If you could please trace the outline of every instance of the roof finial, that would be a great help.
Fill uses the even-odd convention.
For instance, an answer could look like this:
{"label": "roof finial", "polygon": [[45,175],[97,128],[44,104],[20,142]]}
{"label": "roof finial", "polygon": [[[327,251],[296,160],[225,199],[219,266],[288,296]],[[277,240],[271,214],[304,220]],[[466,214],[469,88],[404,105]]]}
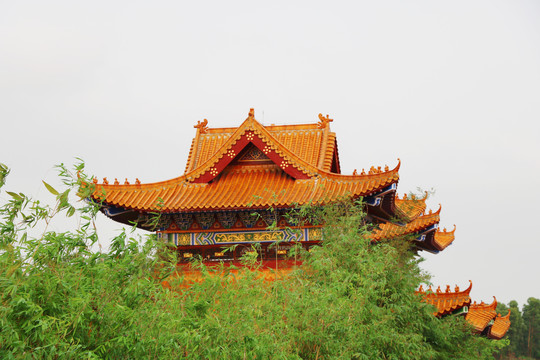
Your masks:
{"label": "roof finial", "polygon": [[208,129],[207,125],[209,120],[205,119],[201,122],[202,121],[198,121],[196,125],[193,127],[198,129],[200,133],[206,133]]}
{"label": "roof finial", "polygon": [[324,128],[328,127],[330,122],[333,122],[333,119],[329,118],[329,117],[328,113],[325,118],[321,113],[318,115],[320,122],[318,123],[318,127],[320,128]]}
{"label": "roof finial", "polygon": [[249,115],[248,113],[248,118],[253,119],[254,119],[254,108],[250,108]]}

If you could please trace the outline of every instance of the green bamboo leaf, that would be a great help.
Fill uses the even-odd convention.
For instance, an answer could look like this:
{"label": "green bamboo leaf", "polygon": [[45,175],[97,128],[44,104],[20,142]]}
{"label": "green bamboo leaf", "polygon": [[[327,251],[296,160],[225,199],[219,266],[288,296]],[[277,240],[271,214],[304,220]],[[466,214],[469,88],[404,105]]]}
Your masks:
{"label": "green bamboo leaf", "polygon": [[17,200],[23,200],[23,199],[20,195],[13,192],[7,191],[5,192]]}
{"label": "green bamboo leaf", "polygon": [[9,173],[9,168],[4,164],[0,163],[0,187],[1,187],[5,184],[5,180],[6,178]]}
{"label": "green bamboo leaf", "polygon": [[75,212],[75,208],[72,206],[71,206],[68,208],[67,215],[69,217],[73,216]]}
{"label": "green bamboo leaf", "polygon": [[44,184],[48,191],[54,195],[58,196],[59,194],[60,193],[56,190],[50,185],[44,181],[42,179],[43,184]]}

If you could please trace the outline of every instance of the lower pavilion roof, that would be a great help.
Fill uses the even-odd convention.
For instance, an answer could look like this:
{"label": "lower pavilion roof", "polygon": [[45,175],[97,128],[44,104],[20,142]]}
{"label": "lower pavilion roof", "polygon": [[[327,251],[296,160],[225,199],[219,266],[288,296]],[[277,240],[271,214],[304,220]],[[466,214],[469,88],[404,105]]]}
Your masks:
{"label": "lower pavilion roof", "polygon": [[472,288],[472,281],[466,290],[462,291],[456,285],[455,292],[450,292],[450,286],[447,286],[445,292],[441,291],[440,286],[434,293],[430,287],[426,292],[421,285],[416,293],[420,295],[426,303],[435,306],[436,309],[435,316],[443,316],[457,313],[463,309],[462,313],[466,313],[465,318],[472,326],[476,332],[481,333],[492,339],[501,339],[506,333],[510,326],[510,312],[504,317],[496,312],[497,303],[496,299],[490,304],[486,304],[482,301],[479,305],[475,302],[471,304],[471,299],[469,295]]}
{"label": "lower pavilion roof", "polygon": [[501,339],[506,333],[509,329],[511,323],[510,322],[510,309],[508,313],[508,314],[504,317],[499,314],[497,316],[494,321],[494,322],[489,331],[488,336],[489,337],[493,339]]}
{"label": "lower pavilion roof", "polygon": [[388,239],[393,238],[404,235],[412,234],[427,228],[438,224],[440,220],[440,209],[435,212],[430,211],[428,214],[417,217],[413,220],[409,222],[404,225],[400,225],[389,222],[379,224],[379,229],[375,230],[372,235],[373,239],[376,240]]}
{"label": "lower pavilion roof", "polygon": [[439,287],[434,293],[429,287],[428,291],[424,291],[422,285],[416,293],[421,295],[426,303],[435,306],[437,310],[435,314],[437,316],[442,316],[450,314],[464,307],[470,305],[471,299],[469,295],[472,288],[472,283],[471,281],[468,288],[462,291],[456,286],[454,293],[450,291],[450,286],[447,286],[446,291],[442,292]]}
{"label": "lower pavilion roof", "polygon": [[482,301],[479,305],[475,302],[471,305],[469,311],[466,316],[466,320],[473,325],[476,331],[481,332],[487,327],[492,320],[494,320],[497,315],[496,309],[497,303],[496,299],[494,297],[494,301],[490,304],[486,304]]}
{"label": "lower pavilion roof", "polygon": [[436,248],[440,251],[444,249],[450,245],[454,240],[455,238],[454,234],[456,229],[456,227],[454,224],[454,228],[452,231],[448,231],[444,227],[442,231],[437,231],[434,236],[434,243]]}
{"label": "lower pavilion roof", "polygon": [[396,195],[394,200],[397,210],[397,214],[398,218],[405,218],[409,220],[412,220],[423,214],[426,209],[427,191],[423,198],[417,198],[413,195],[409,198],[406,193],[401,199]]}
{"label": "lower pavilion roof", "polygon": [[[416,241],[417,247],[421,249],[436,253],[443,250],[453,242],[455,229],[449,232],[445,229],[442,231],[437,230],[440,219],[440,213],[441,207],[435,212],[430,211],[426,214],[418,215],[408,222],[401,224],[389,222],[385,222],[378,225],[378,229],[374,230],[371,237],[374,241],[379,241],[387,239],[391,239],[403,236],[413,235],[420,236]],[[410,220],[405,218],[405,221]],[[404,206],[402,204],[398,206]]]}

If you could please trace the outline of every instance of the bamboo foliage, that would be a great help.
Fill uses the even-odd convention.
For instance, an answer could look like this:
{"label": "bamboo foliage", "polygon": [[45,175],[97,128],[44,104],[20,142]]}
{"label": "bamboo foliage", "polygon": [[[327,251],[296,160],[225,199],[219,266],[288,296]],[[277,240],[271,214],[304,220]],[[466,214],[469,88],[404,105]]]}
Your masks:
{"label": "bamboo foliage", "polygon": [[[211,359],[487,359],[491,357],[498,344],[472,334],[467,323],[459,317],[436,318],[432,316],[433,309],[419,300],[413,291],[428,277],[418,268],[419,260],[409,250],[391,243],[371,244],[361,204],[348,201],[322,208],[303,208],[300,215],[323,219],[326,225],[323,246],[293,255],[303,257],[304,263],[287,277],[268,282],[257,275],[257,261],[251,261],[233,275],[229,267],[207,268],[200,259],[194,259],[192,267],[200,269],[202,281],[182,290],[182,273],[176,273],[174,254],[152,236],[137,239],[125,231],[115,236],[108,251],[92,251],[91,247],[97,240],[93,220],[97,210],[97,204],[85,203],[78,207],[71,202],[71,194],[75,191],[85,199],[92,190],[92,183],[83,176],[83,163],[74,169],[80,174],[73,177],[63,165],[58,167],[67,189],[61,190],[45,185],[57,200],[56,207],[48,208],[20,193],[5,193],[8,199],[0,209],[0,359],[96,359],[100,358]],[[46,230],[39,237],[28,236],[29,229],[63,214],[80,218],[80,226],[60,233]],[[0,167],[2,184],[8,172],[8,168]],[[171,287],[161,286],[165,279]]]}

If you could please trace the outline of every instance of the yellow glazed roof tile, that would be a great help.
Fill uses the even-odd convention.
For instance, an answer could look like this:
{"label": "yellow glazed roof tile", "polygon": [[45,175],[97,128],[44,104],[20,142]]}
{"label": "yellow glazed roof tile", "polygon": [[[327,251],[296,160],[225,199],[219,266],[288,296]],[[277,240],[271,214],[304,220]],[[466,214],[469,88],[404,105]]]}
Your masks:
{"label": "yellow glazed roof tile", "polygon": [[499,340],[500,339],[506,334],[509,329],[511,324],[510,319],[510,309],[507,315],[503,317],[502,317],[499,313],[495,319],[493,324],[489,331],[488,336],[490,338]]}
{"label": "yellow glazed roof tile", "polygon": [[435,313],[436,316],[442,316],[450,314],[457,310],[467,306],[469,307],[468,311],[464,317],[474,328],[478,332],[483,332],[488,326],[487,337],[494,339],[501,339],[506,333],[510,326],[510,312],[503,317],[495,311],[497,304],[496,298],[492,304],[479,303],[478,305],[475,301],[472,305],[471,300],[469,295],[472,287],[472,281],[466,290],[462,291],[456,286],[455,291],[451,293],[450,286],[446,286],[446,291],[442,292],[439,286],[434,293],[430,287],[426,292],[421,285],[416,293],[420,295],[423,301],[436,307],[437,311]]}
{"label": "yellow glazed roof tile", "polygon": [[146,211],[154,211],[158,209],[158,204],[162,202],[161,211],[169,212],[180,211],[196,211],[241,208],[260,208],[272,206],[284,206],[309,203],[320,204],[347,196],[367,196],[398,181],[397,169],[375,174],[350,176],[324,173],[309,179],[295,180],[285,173],[277,166],[271,165],[248,167],[230,166],[210,183],[190,183],[185,176],[163,182],[147,184],[117,185],[96,184],[93,198],[108,204],[125,208]]}
{"label": "yellow glazed roof tile", "polygon": [[452,293],[448,284],[444,293],[441,290],[439,286],[435,292],[432,291],[431,286],[426,292],[421,285],[419,289],[416,293],[421,295],[424,301],[429,304],[435,306],[437,309],[435,316],[441,316],[449,314],[457,310],[470,305],[471,299],[469,295],[472,288],[472,283],[471,281],[468,288],[462,291],[461,292],[457,285]]}
{"label": "yellow glazed roof tile", "polygon": [[435,233],[434,242],[438,249],[441,250],[445,249],[447,247],[454,241],[455,237],[454,232],[455,234],[456,227],[454,224],[454,229],[451,231],[447,231],[445,227],[442,231],[438,231]]}
{"label": "yellow glazed roof tile", "polygon": [[390,239],[405,235],[412,234],[438,223],[440,219],[440,208],[435,212],[430,211],[428,214],[425,214],[416,218],[410,222],[403,225],[394,224],[389,222],[379,224],[379,228],[372,232],[372,239],[377,241],[385,239]]}
{"label": "yellow glazed roof tile", "polygon": [[426,196],[422,198],[416,198],[413,194],[410,198],[406,193],[401,199],[396,195],[395,200],[396,212],[398,217],[402,217],[408,220],[412,220],[423,214],[426,209],[426,204],[427,194],[426,192]]}
{"label": "yellow glazed roof tile", "polygon": [[[326,152],[334,154],[334,145],[321,146],[327,138],[335,139],[335,135],[330,135],[328,123],[333,120],[321,116],[319,124],[264,127],[253,118],[253,108],[247,119],[237,128],[208,129],[206,120],[197,124],[197,135],[193,142],[187,167],[189,171],[177,178],[157,183],[124,185],[93,182],[97,185],[92,198],[110,205],[142,211],[162,211],[167,212],[215,210],[241,208],[260,208],[272,206],[285,207],[294,204],[320,204],[347,196],[368,196],[398,181],[400,163],[392,170],[378,170],[372,167],[368,174],[346,176],[316,167],[318,162],[324,165]],[[235,165],[232,161],[252,141],[256,141],[260,150],[272,157],[276,163],[261,165]],[[286,142],[286,147],[279,140]]]}
{"label": "yellow glazed roof tile", "polygon": [[494,297],[494,301],[490,304],[485,304],[483,301],[479,304],[474,303],[470,306],[469,311],[466,316],[466,320],[473,326],[476,331],[481,332],[489,325],[490,321],[494,319],[497,315],[496,310],[497,302]]}
{"label": "yellow glazed roof tile", "polygon": [[[293,153],[299,158],[314,167],[326,171],[330,171],[332,163],[334,151],[336,147],[336,137],[335,133],[331,132],[327,126],[323,127],[319,124],[284,125],[276,126],[277,125],[264,126],[264,128],[278,142]],[[207,162],[226,142],[239,128],[207,128],[208,121],[206,119],[196,125],[197,131],[195,138],[193,139],[186,167],[186,173],[193,170]]]}

